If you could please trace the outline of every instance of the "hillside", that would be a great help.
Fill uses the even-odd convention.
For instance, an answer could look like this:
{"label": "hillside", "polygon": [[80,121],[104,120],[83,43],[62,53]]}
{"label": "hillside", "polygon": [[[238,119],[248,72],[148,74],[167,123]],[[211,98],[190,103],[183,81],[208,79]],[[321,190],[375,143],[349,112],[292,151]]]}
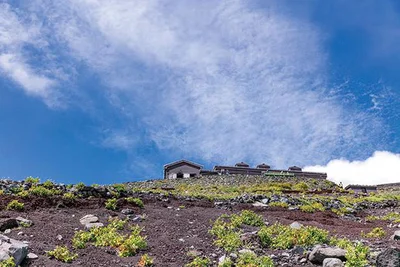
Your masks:
{"label": "hillside", "polygon": [[0,228],[2,232],[0,250],[1,266],[15,266],[7,255],[14,256],[13,263],[21,261],[21,266],[184,266],[192,267],[213,266],[248,266],[341,266],[342,262],[347,266],[399,266],[400,250],[400,210],[399,203],[400,197],[395,188],[368,195],[355,195],[326,180],[301,180],[278,177],[248,176],[211,176],[213,177],[179,180],[157,180],[104,186],[98,185],[87,186],[83,184],[69,185],[54,184],[49,181],[42,183],[37,179],[31,177],[21,182],[0,180]]}

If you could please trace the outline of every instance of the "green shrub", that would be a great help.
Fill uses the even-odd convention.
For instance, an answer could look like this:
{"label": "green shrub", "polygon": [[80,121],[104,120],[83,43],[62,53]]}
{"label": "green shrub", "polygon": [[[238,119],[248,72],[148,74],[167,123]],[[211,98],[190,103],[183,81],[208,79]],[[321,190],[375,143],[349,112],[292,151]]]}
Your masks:
{"label": "green shrub", "polygon": [[117,192],[122,193],[127,191],[126,186],[125,184],[115,184],[111,186],[113,187],[112,188],[117,191]]}
{"label": "green shrub", "polygon": [[236,267],[247,267],[251,266],[258,267],[274,267],[274,263],[272,259],[267,256],[262,256],[258,257],[254,252],[244,252],[246,253],[241,253],[238,258],[236,265]]}
{"label": "green shrub", "polygon": [[300,210],[304,212],[307,212],[312,213],[316,211],[323,211],[325,210],[324,206],[321,203],[315,202],[314,203],[306,205],[304,205],[300,206]]}
{"label": "green shrub", "polygon": [[30,194],[37,196],[44,197],[48,197],[61,194],[61,190],[49,189],[43,186],[34,186],[29,189]]}
{"label": "green shrub", "polygon": [[138,225],[131,227],[131,231],[130,235],[125,235],[117,231],[123,229],[127,221],[117,219],[111,219],[109,224],[104,227],[96,227],[92,228],[88,231],[80,231],[76,232],[73,239],[72,238],[73,247],[80,249],[85,248],[87,243],[91,242],[96,246],[104,247],[108,246],[113,247],[118,249],[118,255],[121,257],[134,256],[138,251],[146,248],[147,246],[146,237],[140,235],[142,230]]}
{"label": "green shrub", "polygon": [[50,258],[54,258],[59,261],[69,263],[76,259],[78,256],[77,254],[70,252],[68,248],[65,246],[57,246],[54,250],[50,251],[47,252],[47,254]]}
{"label": "green shrub", "polygon": [[137,267],[149,267],[153,266],[153,259],[147,254],[145,254],[141,256],[137,265],[139,266]]}
{"label": "green shrub", "polygon": [[276,249],[287,249],[291,248],[295,246],[309,246],[326,243],[328,242],[328,231],[316,227],[308,226],[302,227],[299,229],[294,229],[289,226],[286,226],[279,223],[275,223],[274,225],[262,227],[258,232],[261,243],[264,247],[268,247]]}
{"label": "green shrub", "polygon": [[212,228],[209,232],[217,238],[214,242],[215,246],[221,247],[225,250],[229,252],[233,251],[241,247],[243,243],[240,237],[241,230],[236,227],[229,221],[225,221],[226,218],[229,218],[229,216],[220,216],[214,223]]}
{"label": "green shrub", "polygon": [[1,261],[0,262],[0,267],[15,267],[15,264],[14,259],[15,258],[11,257],[5,260]]}
{"label": "green shrub", "polygon": [[142,200],[140,198],[128,197],[124,199],[129,203],[135,204],[137,206],[141,208],[144,208],[144,204]]}
{"label": "green shrub", "polygon": [[84,187],[85,189],[85,184],[83,182],[79,182],[79,183],[75,185],[76,189],[79,191],[83,189]]}
{"label": "green shrub", "polygon": [[75,200],[76,198],[75,194],[71,192],[68,192],[63,194],[63,199],[70,200]]}
{"label": "green shrub", "polygon": [[54,183],[52,181],[48,180],[47,180],[43,183],[43,187],[47,188],[48,189],[52,189],[54,187]]}
{"label": "green shrub", "polygon": [[385,230],[384,229],[380,227],[377,227],[373,229],[368,233],[366,234],[362,233],[362,237],[363,236],[367,238],[380,238],[385,236],[386,234]]}
{"label": "green shrub", "polygon": [[115,198],[111,198],[113,199],[108,199],[105,204],[106,209],[113,210],[117,210],[117,199]]}
{"label": "green shrub", "polygon": [[39,177],[35,178],[31,176],[30,176],[25,179],[25,183],[30,183],[28,184],[36,185],[40,183],[40,179]]}
{"label": "green shrub", "polygon": [[[260,215],[259,215],[252,211],[248,210],[244,210],[240,213],[239,218],[240,222],[241,220],[241,224],[243,224],[253,226],[263,226],[264,224],[263,217]],[[231,219],[233,222],[233,219],[234,215],[233,214]]]}
{"label": "green shrub", "polygon": [[207,257],[195,257],[191,262],[185,265],[187,267],[206,267],[210,266],[211,262]]}
{"label": "green shrub", "polygon": [[354,243],[351,241],[345,238],[331,238],[330,243],[332,245],[334,245],[346,250],[346,260],[345,267],[361,267],[366,266],[370,263],[368,261],[369,247],[364,245],[360,242]]}
{"label": "green shrub", "polygon": [[228,257],[226,257],[223,261],[218,264],[218,267],[233,267],[234,265],[233,261]]}
{"label": "green shrub", "polygon": [[12,186],[14,187],[10,187],[9,190],[10,190],[12,194],[16,194],[16,195],[24,190],[21,186]]}
{"label": "green shrub", "polygon": [[13,210],[20,211],[24,210],[24,203],[21,203],[17,200],[11,200],[13,201],[9,202],[6,208],[8,210]]}
{"label": "green shrub", "polygon": [[305,182],[302,182],[295,184],[293,187],[294,190],[302,191],[306,191],[308,190],[308,186]]}
{"label": "green shrub", "polygon": [[30,191],[24,190],[22,191],[18,193],[17,192],[17,196],[24,198],[28,197],[29,196],[29,192]]}

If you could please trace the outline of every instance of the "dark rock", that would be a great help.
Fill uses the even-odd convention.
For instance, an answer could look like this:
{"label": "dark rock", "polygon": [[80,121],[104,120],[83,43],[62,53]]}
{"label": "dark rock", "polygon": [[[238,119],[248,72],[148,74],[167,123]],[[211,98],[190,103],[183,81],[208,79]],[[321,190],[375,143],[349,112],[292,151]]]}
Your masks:
{"label": "dark rock", "polygon": [[10,229],[18,227],[18,223],[16,219],[8,218],[3,218],[1,219],[0,220],[0,231],[2,231],[2,232],[8,229]]}
{"label": "dark rock", "polygon": [[396,248],[388,248],[377,256],[376,265],[376,267],[400,267],[400,250]]}

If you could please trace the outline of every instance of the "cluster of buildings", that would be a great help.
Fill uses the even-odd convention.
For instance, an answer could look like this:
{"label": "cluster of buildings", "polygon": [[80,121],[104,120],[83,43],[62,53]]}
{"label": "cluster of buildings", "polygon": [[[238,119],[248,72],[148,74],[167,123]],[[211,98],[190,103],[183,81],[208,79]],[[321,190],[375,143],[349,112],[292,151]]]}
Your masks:
{"label": "cluster of buildings", "polygon": [[164,165],[164,179],[173,179],[197,177],[209,175],[218,175],[222,174],[231,175],[254,175],[277,176],[289,176],[301,178],[327,179],[327,173],[309,172],[303,172],[301,168],[296,166],[289,167],[287,170],[281,170],[273,169],[268,165],[264,163],[258,165],[254,167],[250,167],[248,164],[243,162],[237,163],[233,166],[226,166],[220,165],[214,166],[213,170],[205,170],[202,165],[186,160],[180,160]]}

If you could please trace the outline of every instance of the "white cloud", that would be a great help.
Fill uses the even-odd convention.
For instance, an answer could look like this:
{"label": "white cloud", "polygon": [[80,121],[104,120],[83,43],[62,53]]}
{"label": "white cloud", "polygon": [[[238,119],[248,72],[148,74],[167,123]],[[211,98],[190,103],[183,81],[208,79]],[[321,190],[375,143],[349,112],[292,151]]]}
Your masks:
{"label": "white cloud", "polygon": [[114,1],[89,0],[83,1],[45,3],[44,13],[49,20],[56,39],[67,46],[71,56],[84,62],[100,75],[109,88],[110,102],[132,123],[126,127],[135,135],[135,127],[144,127],[148,138],[165,151],[179,151],[189,156],[216,162],[232,163],[239,160],[247,160],[253,163],[264,161],[280,167],[295,164],[310,164],[329,160],[332,156],[352,153],[379,131],[379,121],[342,106],[337,100],[326,94],[327,64],[320,33],[309,22],[279,13],[272,4],[268,10],[260,11],[250,6],[246,1],[211,2],[203,1],[177,1],[171,4],[160,1]]}
{"label": "white cloud", "polygon": [[331,160],[327,165],[323,166],[318,165],[305,167],[304,170],[309,171],[326,172],[328,175],[328,179],[337,183],[341,182],[345,185],[351,184],[374,185],[379,184],[400,182],[400,154],[397,154],[386,151],[376,151],[372,156],[363,161],[350,161],[342,159]]}
{"label": "white cloud", "polygon": [[4,74],[18,84],[29,95],[42,98],[48,106],[55,106],[59,105],[58,100],[58,94],[53,89],[57,83],[55,79],[51,78],[37,70],[27,62],[29,58],[25,52],[25,46],[32,46],[40,49],[47,44],[41,37],[40,27],[35,24],[34,21],[24,22],[12,9],[9,5],[4,3],[0,5],[0,74]]}

